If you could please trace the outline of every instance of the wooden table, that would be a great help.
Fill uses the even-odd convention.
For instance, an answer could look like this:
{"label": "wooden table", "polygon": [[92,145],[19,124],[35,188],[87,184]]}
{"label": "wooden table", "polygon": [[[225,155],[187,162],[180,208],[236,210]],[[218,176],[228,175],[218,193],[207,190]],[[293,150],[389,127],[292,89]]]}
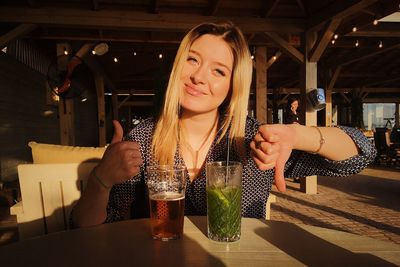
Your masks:
{"label": "wooden table", "polygon": [[184,235],[182,239],[168,242],[154,241],[150,236],[148,219],[126,221],[83,229],[55,233],[40,237],[25,240],[5,246],[0,247],[0,266],[158,266],[276,266],[393,266],[400,265],[400,246],[393,243],[381,241],[348,233],[323,228],[273,221],[243,218],[242,223],[242,235],[241,240],[233,243],[220,243],[209,240],[206,236],[206,217],[186,217],[185,222]]}

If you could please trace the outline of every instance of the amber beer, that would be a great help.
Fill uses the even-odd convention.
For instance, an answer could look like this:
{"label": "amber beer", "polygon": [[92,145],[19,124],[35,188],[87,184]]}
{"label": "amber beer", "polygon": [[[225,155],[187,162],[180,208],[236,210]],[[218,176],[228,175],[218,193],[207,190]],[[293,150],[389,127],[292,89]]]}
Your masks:
{"label": "amber beer", "polygon": [[184,212],[184,201],[185,203],[184,195],[178,193],[172,192],[161,192],[150,196],[150,219],[151,223],[152,235],[154,239],[159,239],[163,241],[167,241],[171,239],[179,239],[183,232]]}

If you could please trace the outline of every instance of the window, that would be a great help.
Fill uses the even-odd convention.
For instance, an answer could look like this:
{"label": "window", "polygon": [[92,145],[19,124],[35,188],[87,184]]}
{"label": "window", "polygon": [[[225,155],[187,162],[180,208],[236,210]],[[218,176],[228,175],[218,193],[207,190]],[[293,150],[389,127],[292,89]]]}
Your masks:
{"label": "window", "polygon": [[384,127],[391,128],[394,126],[395,114],[395,103],[368,103],[363,105],[363,119],[366,130],[372,130],[378,127]]}

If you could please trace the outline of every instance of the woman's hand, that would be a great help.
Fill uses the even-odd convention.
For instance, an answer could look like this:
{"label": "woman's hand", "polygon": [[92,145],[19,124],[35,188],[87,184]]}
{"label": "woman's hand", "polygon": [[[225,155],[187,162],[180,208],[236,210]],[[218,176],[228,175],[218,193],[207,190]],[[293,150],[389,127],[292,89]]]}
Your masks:
{"label": "woman's hand", "polygon": [[252,157],[260,170],[266,170],[275,168],[275,184],[279,191],[285,191],[286,187],[284,175],[284,168],[287,161],[296,142],[296,131],[294,125],[275,124],[271,125],[261,125],[258,132],[251,143],[250,146],[252,150]]}
{"label": "woman's hand", "polygon": [[96,174],[102,181],[102,182],[108,186],[112,186],[123,182],[138,174],[140,170],[140,166],[143,162],[141,156],[139,144],[131,141],[122,141],[123,137],[123,131],[122,127],[118,121],[113,120],[114,130],[114,135],[110,144],[107,148],[99,164],[95,170]]}

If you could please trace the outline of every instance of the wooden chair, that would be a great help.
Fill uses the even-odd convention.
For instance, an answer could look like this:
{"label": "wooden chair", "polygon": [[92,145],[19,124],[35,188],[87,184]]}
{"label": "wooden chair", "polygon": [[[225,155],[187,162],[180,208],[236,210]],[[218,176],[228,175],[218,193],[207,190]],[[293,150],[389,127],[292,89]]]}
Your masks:
{"label": "wooden chair", "polygon": [[65,230],[69,229],[69,214],[74,203],[79,199],[84,188],[88,177],[93,168],[98,164],[95,163],[64,163],[60,164],[24,164],[18,166],[18,172],[22,201],[11,207],[10,213],[17,216],[17,220],[20,239],[46,234],[53,232]]}
{"label": "wooden chair", "polygon": [[276,201],[276,197],[275,195],[270,193],[268,199],[266,203],[266,214],[265,218],[266,220],[270,220],[271,212],[271,203],[275,203]]}

